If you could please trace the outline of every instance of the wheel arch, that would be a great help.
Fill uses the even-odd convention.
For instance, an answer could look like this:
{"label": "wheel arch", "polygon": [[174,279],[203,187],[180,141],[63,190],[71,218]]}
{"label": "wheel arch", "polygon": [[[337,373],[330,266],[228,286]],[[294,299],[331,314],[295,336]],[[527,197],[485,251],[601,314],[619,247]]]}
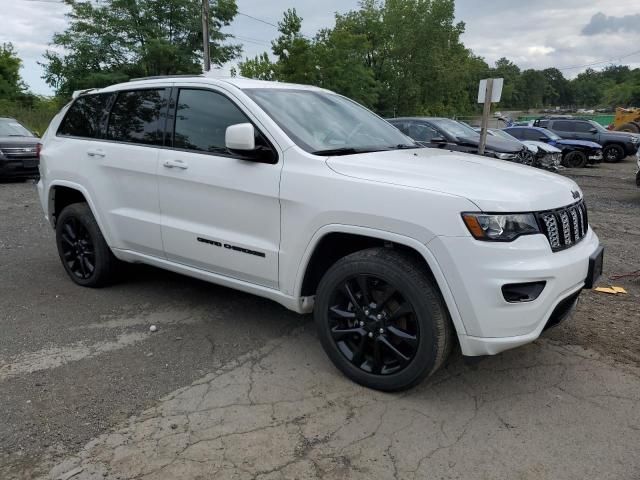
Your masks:
{"label": "wheel arch", "polygon": [[296,298],[312,297],[322,276],[337,260],[351,253],[368,248],[377,247],[395,248],[414,256],[437,286],[458,335],[466,334],[463,323],[450,288],[442,271],[435,257],[425,244],[414,238],[390,232],[358,226],[338,225],[328,225],[318,230],[311,239],[300,263],[293,293]]}
{"label": "wheel arch", "polygon": [[89,192],[82,185],[72,182],[61,180],[49,183],[47,194],[47,215],[51,225],[55,230],[56,221],[57,217],[64,207],[72,203],[84,202],[87,203],[108,245],[111,245],[110,239],[101,219],[95,204]]}

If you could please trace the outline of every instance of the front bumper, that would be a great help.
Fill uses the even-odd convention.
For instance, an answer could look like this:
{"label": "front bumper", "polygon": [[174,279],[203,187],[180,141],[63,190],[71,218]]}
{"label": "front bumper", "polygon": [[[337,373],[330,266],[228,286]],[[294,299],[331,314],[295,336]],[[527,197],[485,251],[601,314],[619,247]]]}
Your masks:
{"label": "front bumper", "polygon": [[37,159],[22,159],[18,160],[10,159],[0,159],[0,178],[11,178],[34,177],[39,177],[39,172],[38,165],[39,163]]}
{"label": "front bumper", "polygon": [[[542,235],[523,236],[510,243],[479,242],[470,237],[437,237],[427,245],[437,259],[450,288],[465,329],[465,333],[458,335],[464,356],[491,355],[531,342],[537,338],[553,316],[556,309],[563,301],[578,294],[584,287],[589,268],[589,258],[598,248],[599,242],[595,233],[591,229],[579,243],[568,249],[553,253],[546,238]],[[545,288],[534,301],[519,303],[507,303],[501,289],[504,284],[533,282],[546,281]]]}
{"label": "front bumper", "polygon": [[598,154],[588,156],[588,162],[591,163],[601,163],[603,160],[603,156],[602,152],[596,153]]}

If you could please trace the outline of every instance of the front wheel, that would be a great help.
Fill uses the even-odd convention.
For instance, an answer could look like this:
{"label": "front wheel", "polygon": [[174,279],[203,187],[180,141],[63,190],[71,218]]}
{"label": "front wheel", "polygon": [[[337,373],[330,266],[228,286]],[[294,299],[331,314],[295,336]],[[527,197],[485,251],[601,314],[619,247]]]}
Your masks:
{"label": "front wheel", "polygon": [[69,276],[76,284],[87,287],[100,287],[110,283],[113,279],[118,261],[110,250],[90,209],[86,203],[75,203],[64,208],[57,219],[56,228],[56,238],[59,255],[64,268]]}
{"label": "front wheel", "polygon": [[603,157],[605,162],[611,163],[615,163],[620,161],[624,158],[625,154],[624,149],[619,145],[612,144],[605,147],[603,151]]}
{"label": "front wheel", "polygon": [[314,317],[323,348],[336,367],[352,380],[367,387],[385,391],[394,391],[410,388],[435,371],[444,363],[451,349],[453,331],[447,310],[435,285],[421,266],[402,253],[386,248],[373,248],[348,255],[334,264],[321,280],[316,297]]}
{"label": "front wheel", "polygon": [[575,150],[566,154],[563,159],[563,163],[565,167],[572,168],[581,168],[586,166],[587,162],[587,157],[582,151]]}

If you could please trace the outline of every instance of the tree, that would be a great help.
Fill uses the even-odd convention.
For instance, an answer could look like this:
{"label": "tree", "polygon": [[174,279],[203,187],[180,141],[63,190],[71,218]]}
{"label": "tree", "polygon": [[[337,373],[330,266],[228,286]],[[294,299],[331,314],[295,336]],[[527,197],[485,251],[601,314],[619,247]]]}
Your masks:
{"label": "tree", "polygon": [[[71,7],[70,24],[66,32],[54,34],[53,45],[62,49],[64,53],[52,50],[46,51],[44,64],[46,81],[58,94],[68,96],[73,90],[92,87],[99,87],[127,80],[131,77],[201,72],[202,48],[201,17],[201,2],[197,0],[104,0],[97,4],[89,1],[63,0]],[[240,46],[223,43],[231,36],[221,32],[221,28],[229,24],[237,13],[236,0],[211,0],[210,31],[210,49],[212,65],[222,65],[240,54]]]}
{"label": "tree", "polygon": [[20,75],[21,61],[17,55],[17,53],[11,43],[5,43],[0,46],[0,100],[13,100],[24,95],[26,90],[26,86],[22,80]]}

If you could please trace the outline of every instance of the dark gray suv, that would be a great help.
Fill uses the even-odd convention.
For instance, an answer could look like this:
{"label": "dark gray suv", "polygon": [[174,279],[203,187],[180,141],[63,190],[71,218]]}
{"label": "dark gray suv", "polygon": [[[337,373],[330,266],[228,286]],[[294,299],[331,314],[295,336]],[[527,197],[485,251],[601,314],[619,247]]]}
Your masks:
{"label": "dark gray suv", "polygon": [[605,162],[619,162],[627,156],[635,154],[638,150],[640,139],[640,135],[630,133],[610,131],[595,121],[575,118],[543,118],[535,121],[534,126],[546,128],[552,131],[564,139],[586,140],[598,143],[603,147],[603,158]]}
{"label": "dark gray suv", "polygon": [[0,179],[27,178],[37,178],[39,175],[39,162],[37,146],[39,139],[36,135],[21,124],[16,119],[5,117],[0,117]]}

